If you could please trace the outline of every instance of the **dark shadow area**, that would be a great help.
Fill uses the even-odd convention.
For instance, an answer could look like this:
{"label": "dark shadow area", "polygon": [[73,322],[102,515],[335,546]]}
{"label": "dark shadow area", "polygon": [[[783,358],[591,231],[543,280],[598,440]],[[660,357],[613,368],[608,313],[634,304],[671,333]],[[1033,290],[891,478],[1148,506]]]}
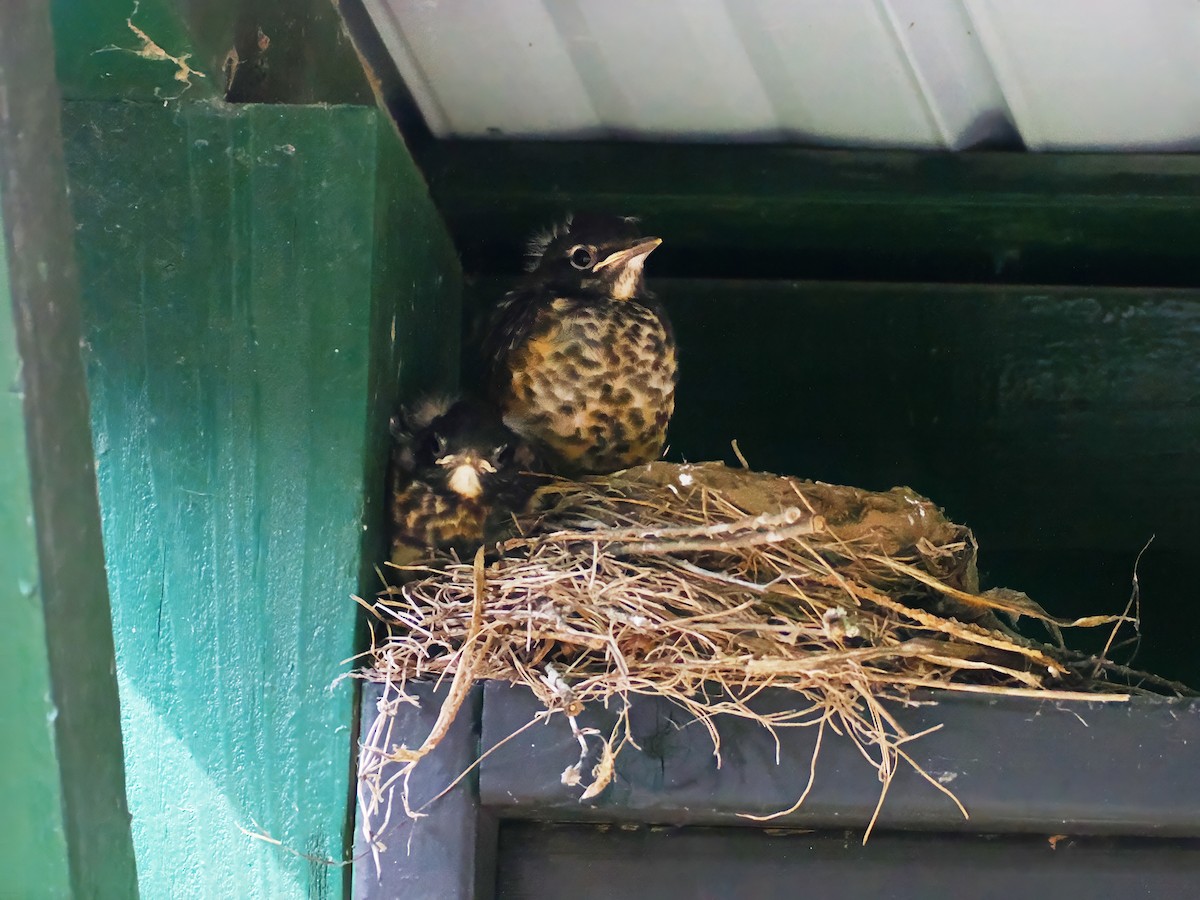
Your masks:
{"label": "dark shadow area", "polygon": [[423,170],[470,273],[512,275],[518,271],[526,237],[572,210],[597,210],[641,217],[647,231],[665,237],[652,268],[657,277],[830,280],[939,283],[1188,286],[1196,281],[1191,249],[1200,238],[1200,162],[1192,155],[977,153],[811,149],[792,145],[644,144],[604,142],[437,141],[420,156]]}
{"label": "dark shadow area", "polygon": [[220,95],[229,103],[313,104],[324,103],[373,104],[372,91],[336,5],[325,0],[290,0],[286,3],[258,0],[234,3],[188,0],[182,4],[186,21],[205,69],[220,81],[215,86]]}
{"label": "dark shadow area", "polygon": [[580,899],[642,896],[696,900],[795,895],[802,884],[804,893],[825,898],[988,898],[1023,896],[1187,896],[1200,872],[1200,842],[1039,836],[1005,837],[878,833],[863,847],[861,832],[791,831],[787,829],[622,827],[503,822],[500,829],[496,900],[569,897]]}

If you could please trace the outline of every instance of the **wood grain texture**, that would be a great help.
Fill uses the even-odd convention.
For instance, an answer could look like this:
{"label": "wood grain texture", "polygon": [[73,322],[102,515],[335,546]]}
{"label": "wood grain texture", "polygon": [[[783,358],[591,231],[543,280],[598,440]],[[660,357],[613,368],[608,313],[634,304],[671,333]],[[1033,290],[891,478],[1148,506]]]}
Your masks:
{"label": "wood grain texture", "polygon": [[81,334],[79,289],[65,179],[50,27],[44,4],[18,0],[0,6],[0,301],[0,616],[0,809],[0,894],[17,897],[131,897],[137,890],[124,779],[117,688],[84,373],[79,347]]}
{"label": "wood grain texture", "polygon": [[55,705],[53,701],[51,668],[47,653],[45,612],[39,589],[38,557],[21,385],[22,360],[17,345],[5,246],[0,243],[0,371],[4,380],[0,395],[0,453],[7,462],[0,469],[0,534],[4,537],[0,560],[0,597],[8,623],[0,647],[0,678],[10,686],[0,705],[4,736],[0,744],[0,800],[9,815],[26,823],[0,845],[0,866],[19,890],[31,896],[67,896],[70,890],[66,832],[61,814],[62,794],[54,740]]}
{"label": "wood grain texture", "polygon": [[386,417],[398,379],[427,383],[452,381],[454,357],[419,347],[412,329],[380,327],[392,320],[432,323],[419,339],[438,346],[456,332],[456,276],[447,238],[402,150],[380,151],[396,138],[374,109],[343,107],[177,107],[72,103],[67,106],[68,155],[84,278],[90,386],[140,880],[147,896],[330,897],[342,892],[353,728],[353,688],[346,681],[330,688],[355,648],[356,608],[349,595],[364,588],[362,548],[378,545]]}
{"label": "wood grain texture", "polygon": [[1200,158],[1193,155],[959,153],[814,150],[794,147],[582,142],[441,141],[432,143],[421,155],[433,194],[451,227],[470,273],[517,272],[525,237],[571,210],[594,210],[640,216],[647,232],[665,237],[650,266],[652,274],[716,278],[802,278],[905,281],[1160,285],[1184,286],[1197,284],[1190,249],[1200,237]]}
{"label": "wood grain texture", "polygon": [[[380,583],[376,569],[387,556],[386,466],[392,442],[387,423],[399,400],[407,401],[426,392],[444,392],[457,386],[459,380],[463,277],[456,250],[440,215],[431,202],[426,184],[407,149],[390,123],[380,118],[376,133],[377,166],[372,219],[374,234],[371,281],[372,303],[370,330],[370,358],[366,387],[368,440],[364,460],[365,508],[360,580],[364,593],[378,590]],[[365,632],[357,643],[366,646]]]}

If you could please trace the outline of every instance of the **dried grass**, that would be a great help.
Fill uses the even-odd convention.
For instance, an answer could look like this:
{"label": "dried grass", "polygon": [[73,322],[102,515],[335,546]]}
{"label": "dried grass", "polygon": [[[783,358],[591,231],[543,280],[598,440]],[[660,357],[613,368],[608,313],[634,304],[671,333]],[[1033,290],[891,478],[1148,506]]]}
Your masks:
{"label": "dried grass", "polygon": [[[454,562],[410,573],[415,579],[364,604],[382,624],[360,675],[392,686],[366,739],[360,761],[360,798],[367,841],[374,847],[392,820],[392,798],[399,792],[405,815],[415,817],[405,786],[415,766],[440,741],[474,680],[497,679],[527,685],[550,714],[565,714],[581,747],[580,758],[563,772],[563,783],[594,797],[610,783],[618,754],[634,742],[624,713],[610,735],[579,727],[576,718],[589,705],[642,694],[668,697],[707,727],[719,765],[721,746],[714,719],[725,714],[754,720],[773,733],[783,727],[817,727],[817,750],[829,729],[852,740],[881,779],[880,805],[901,762],[924,774],[907,751],[910,735],[890,711],[918,688],[1121,701],[1138,689],[1170,693],[1178,687],[1063,648],[1061,628],[1137,626],[1128,615],[1059,620],[1017,591],[980,592],[975,567],[976,543],[969,529],[947,521],[934,504],[906,489],[876,493],[709,465],[656,464],[581,482],[555,481],[542,489],[495,560],[486,564],[482,549],[471,564]],[[395,704],[411,701],[404,684],[418,678],[453,679],[435,728],[417,749],[395,744],[390,723]],[[795,692],[795,705],[790,712],[761,716],[748,703],[760,690],[775,687]],[[1034,641],[1014,630],[1020,618],[1038,623],[1051,642]],[[930,785],[955,800],[946,788],[925,775]],[[591,756],[599,760],[585,776],[583,763]]]}

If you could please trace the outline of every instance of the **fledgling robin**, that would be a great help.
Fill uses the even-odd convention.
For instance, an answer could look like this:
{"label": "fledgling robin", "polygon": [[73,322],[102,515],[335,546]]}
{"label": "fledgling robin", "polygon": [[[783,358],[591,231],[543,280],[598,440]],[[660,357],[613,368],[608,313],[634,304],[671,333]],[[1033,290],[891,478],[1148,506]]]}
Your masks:
{"label": "fledgling robin", "polygon": [[391,424],[393,440],[389,477],[391,532],[391,561],[398,566],[410,565],[439,552],[454,551],[465,558],[481,544],[497,536],[512,512],[520,510],[536,486],[537,459],[530,446],[506,428],[495,411],[473,400],[433,397],[393,417]]}
{"label": "fledgling robin", "polygon": [[579,215],[531,242],[528,275],[496,305],[483,346],[489,390],[509,428],[536,446],[550,470],[563,475],[604,474],[659,458],[673,409],[678,366],[674,336],[665,311],[646,288],[642,265],[662,239],[640,235],[635,219],[602,215]]}

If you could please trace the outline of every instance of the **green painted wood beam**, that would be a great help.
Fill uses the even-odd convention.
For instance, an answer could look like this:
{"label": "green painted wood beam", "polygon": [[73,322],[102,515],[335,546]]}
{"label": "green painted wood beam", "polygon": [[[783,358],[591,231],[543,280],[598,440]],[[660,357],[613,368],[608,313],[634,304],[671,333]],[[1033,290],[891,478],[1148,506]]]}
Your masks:
{"label": "green painted wood beam", "polygon": [[66,99],[135,100],[145,101],[226,99],[232,102],[311,103],[373,103],[371,89],[334,4],[326,0],[172,0],[51,0],[59,77]]}
{"label": "green painted wood beam", "polygon": [[37,547],[22,392],[17,382],[23,366],[17,346],[7,255],[0,244],[0,370],[8,383],[0,397],[0,456],[6,461],[0,469],[0,533],[3,537],[0,564],[0,599],[8,622],[0,649],[0,676],[9,687],[0,703],[4,737],[0,742],[0,801],[6,811],[5,841],[0,842],[0,865],[16,888],[32,896],[66,896],[70,890],[66,832],[62,818],[62,794],[54,740],[55,709],[47,650],[45,612],[37,587],[39,583]]}
{"label": "green painted wood beam", "polygon": [[57,70],[65,99],[167,100],[182,97],[199,100],[221,95],[220,66],[213,66],[208,54],[200,50],[181,3],[170,0],[99,0],[82,4],[75,0],[51,0],[50,6],[53,19]]}
{"label": "green painted wood beam", "polygon": [[331,686],[355,651],[358,610],[350,595],[373,587],[379,548],[387,415],[398,390],[450,385],[456,377],[460,273],[449,238],[394,130],[374,108],[67,103],[67,153],[83,275],[88,367],[122,703],[130,800],[142,891],[146,896],[329,897],[342,892],[354,730],[353,686]]}
{"label": "green painted wood beam", "polygon": [[49,24],[42,4],[17,0],[0,7],[0,184],[0,446],[0,681],[0,816],[0,894],[16,897],[132,897],[137,891],[124,782],[113,648],[80,343],[79,294],[64,176]]}
{"label": "green painted wood beam", "polygon": [[810,150],[790,147],[476,141],[439,141],[422,152],[422,163],[435,197],[454,234],[469,272],[516,272],[526,236],[571,209],[603,209],[643,217],[647,229],[667,239],[654,258],[659,272],[682,277],[847,279],[852,280],[1189,286],[1199,284],[1191,250],[1200,240],[1200,155],[1097,155]]}

